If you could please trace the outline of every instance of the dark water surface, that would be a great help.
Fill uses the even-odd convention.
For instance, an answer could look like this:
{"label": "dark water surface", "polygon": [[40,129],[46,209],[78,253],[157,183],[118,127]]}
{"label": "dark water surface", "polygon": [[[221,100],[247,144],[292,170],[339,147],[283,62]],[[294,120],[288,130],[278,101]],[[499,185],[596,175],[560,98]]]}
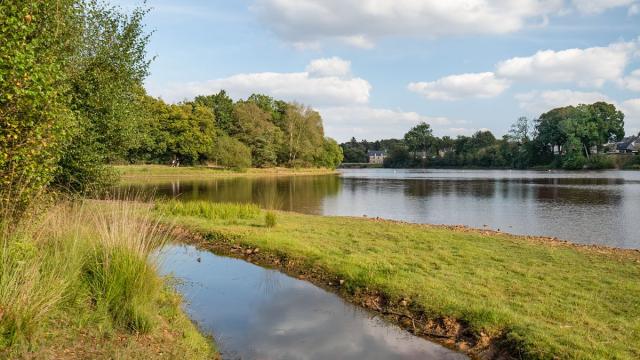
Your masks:
{"label": "dark water surface", "polygon": [[640,171],[571,172],[551,171],[553,172],[486,170],[418,170],[350,169],[341,171],[341,175],[293,177],[249,178],[185,181],[170,181],[156,185],[136,185],[142,190],[155,191],[157,195],[187,200],[202,199],[218,201],[253,202],[308,214],[366,216],[401,220],[418,223],[459,224],[475,227],[487,227],[518,234],[551,236],[586,244],[598,244],[627,248],[640,248]]}
{"label": "dark water surface", "polygon": [[213,333],[225,359],[300,359],[304,360],[347,359],[391,360],[396,359],[466,359],[466,356],[412,335],[392,325],[387,324],[366,311],[346,303],[335,295],[327,292],[307,282],[295,279],[273,270],[268,270],[240,260],[222,257],[184,245],[172,245],[164,250],[161,259],[163,274],[171,273],[184,282],[178,287],[186,300],[186,309],[190,316],[203,330]]}

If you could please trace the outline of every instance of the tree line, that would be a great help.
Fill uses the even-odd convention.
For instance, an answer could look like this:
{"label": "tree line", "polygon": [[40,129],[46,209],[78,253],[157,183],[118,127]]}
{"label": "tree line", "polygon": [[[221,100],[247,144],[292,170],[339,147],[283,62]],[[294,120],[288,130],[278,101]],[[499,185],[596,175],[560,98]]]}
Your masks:
{"label": "tree line", "polygon": [[265,95],[255,94],[244,100],[233,101],[224,91],[172,105],[147,95],[142,85],[149,72],[150,58],[146,51],[151,36],[142,23],[148,9],[138,8],[127,13],[96,0],[62,0],[42,1],[7,0],[0,2],[0,129],[0,186],[3,190],[3,200],[16,196],[25,200],[47,186],[83,192],[106,186],[112,182],[113,174],[108,163],[168,163],[175,160],[183,164],[209,164],[233,168],[281,166],[336,166],[342,161],[342,150],[335,141],[324,136],[322,120],[317,112],[304,105],[277,100]]}
{"label": "tree line", "polygon": [[471,136],[460,136],[456,138],[434,136],[430,124],[422,123],[409,130],[402,139],[391,139],[369,142],[365,140],[359,141],[353,138],[348,142],[341,144],[346,162],[358,163],[367,161],[367,150],[383,150],[388,153],[383,166],[396,168],[409,167],[473,167],[525,169],[535,167],[545,167],[571,169],[597,168],[610,168],[615,165],[612,159],[602,155],[605,143],[621,140],[624,136],[624,114],[611,104],[603,102],[590,103],[553,109],[532,120],[522,116],[511,127],[509,133],[498,139],[489,131],[479,131]]}

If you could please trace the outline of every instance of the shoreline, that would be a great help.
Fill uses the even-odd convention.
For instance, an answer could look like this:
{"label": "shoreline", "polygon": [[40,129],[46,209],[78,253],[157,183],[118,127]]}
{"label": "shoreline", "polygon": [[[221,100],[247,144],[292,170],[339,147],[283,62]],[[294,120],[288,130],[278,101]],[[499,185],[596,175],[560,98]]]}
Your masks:
{"label": "shoreline", "polygon": [[239,171],[202,166],[188,167],[171,167],[164,165],[120,165],[111,167],[117,171],[121,179],[121,182],[131,182],[176,179],[174,180],[191,179],[189,180],[240,177],[273,177],[296,176],[331,175],[339,174],[338,170],[325,168],[285,168],[281,167],[269,168],[251,168],[244,171]]}
{"label": "shoreline", "polygon": [[[504,306],[529,306],[527,297],[513,299],[500,293],[513,291],[511,281],[517,281],[510,268],[526,274],[526,279],[536,281],[538,270],[526,263],[546,265],[551,274],[567,273],[568,279],[538,281],[541,287],[560,287],[561,293],[578,291],[580,297],[592,298],[614,289],[598,283],[598,273],[582,274],[580,268],[600,267],[617,270],[607,273],[611,281],[629,282],[624,272],[640,273],[640,250],[578,244],[550,237],[515,235],[502,232],[458,226],[418,224],[372,218],[316,216],[276,212],[286,223],[278,233],[286,233],[293,226],[300,228],[292,237],[285,238],[267,229],[261,234],[253,228],[260,225],[223,224],[185,216],[166,216],[164,220],[176,225],[176,234],[181,241],[221,255],[238,258],[306,280],[324,289],[335,293],[347,301],[374,312],[412,333],[479,359],[526,358],[543,358],[547,356],[570,358],[563,350],[548,350],[544,343],[536,345],[536,332],[514,336],[510,328],[538,324],[544,330],[550,325],[547,321],[571,324],[579,321],[570,310],[548,310],[558,312],[547,319],[527,320],[518,316],[511,320],[499,321],[486,329],[480,325],[494,323],[475,320],[474,311],[501,314]],[[414,251],[421,259],[420,243],[394,246],[393,250],[361,237],[369,233],[372,240],[378,236],[374,228],[382,228],[382,233],[391,238],[402,237],[428,232],[440,233],[469,242],[476,242],[481,249],[484,242],[493,243],[499,251],[487,252],[461,248],[459,243],[439,244],[448,252],[471,252],[471,262],[478,259],[483,268],[474,270],[467,276],[463,265],[451,267],[453,279],[445,279],[445,287],[465,287],[479,281],[473,288],[485,285],[498,291],[493,295],[501,298],[475,309],[483,300],[458,298],[466,289],[449,289],[451,295],[431,293],[429,279],[436,283],[439,279],[431,279],[429,275],[418,275],[413,268],[390,278],[365,277],[358,280],[358,268],[347,267],[359,263],[345,258],[350,257],[371,261],[369,265],[363,265],[366,270],[375,272],[387,251]],[[335,250],[332,245],[322,245],[322,241],[330,239],[311,233],[313,226],[308,223],[327,223],[327,234],[336,233],[340,228],[333,224],[341,223],[354,232],[340,241],[356,241],[355,247],[364,246],[365,254],[346,246]],[[608,328],[613,320],[593,306],[584,310]],[[430,298],[434,295],[446,302],[440,310],[430,305],[430,301],[418,300],[421,295]],[[573,349],[573,355],[590,353],[592,344],[581,344],[579,339],[572,339],[585,349]],[[518,291],[535,291],[532,301],[535,305],[536,285],[521,285],[526,288]],[[487,271],[490,276],[484,285],[478,272]],[[444,310],[455,304],[462,312],[456,317],[456,311]],[[588,280],[593,276],[594,284],[580,284],[585,275]],[[405,266],[388,259],[391,269]],[[543,297],[537,301],[555,301],[556,295],[551,294],[549,299]],[[432,252],[424,252],[424,261],[428,262]],[[368,253],[381,254],[375,261]],[[528,254],[532,250],[526,258],[518,258],[518,253]],[[623,351],[619,357],[626,358],[630,355]],[[504,270],[494,269],[497,265],[506,266]],[[483,295],[472,291],[473,295],[482,299]],[[638,289],[634,287],[628,290],[636,294]],[[572,269],[571,262],[578,266],[577,270]],[[497,263],[490,260],[494,257],[499,258]],[[506,277],[506,282],[501,282],[500,277]],[[330,256],[327,252],[339,252]],[[544,261],[550,255],[552,261]],[[555,332],[563,333],[562,327]]]}

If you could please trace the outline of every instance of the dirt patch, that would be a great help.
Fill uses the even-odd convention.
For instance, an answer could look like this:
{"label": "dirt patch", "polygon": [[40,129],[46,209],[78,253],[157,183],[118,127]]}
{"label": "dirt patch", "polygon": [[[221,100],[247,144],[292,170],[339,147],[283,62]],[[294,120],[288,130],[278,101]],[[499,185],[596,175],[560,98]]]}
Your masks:
{"label": "dirt patch", "polygon": [[202,250],[207,250],[219,255],[237,258],[265,267],[279,270],[293,277],[310,282],[319,287],[337,294],[347,301],[380,315],[387,320],[416,335],[466,354],[475,359],[512,359],[517,357],[509,349],[514,348],[506,343],[502,336],[491,336],[482,332],[478,333],[474,331],[465,323],[454,318],[429,316],[409,299],[404,298],[393,301],[377,290],[366,288],[349,289],[344,279],[337,277],[328,270],[309,266],[301,261],[279,254],[267,252],[255,247],[242,246],[237,239],[215,232],[204,234],[180,227],[176,227],[171,230],[174,238],[183,243],[193,245]]}

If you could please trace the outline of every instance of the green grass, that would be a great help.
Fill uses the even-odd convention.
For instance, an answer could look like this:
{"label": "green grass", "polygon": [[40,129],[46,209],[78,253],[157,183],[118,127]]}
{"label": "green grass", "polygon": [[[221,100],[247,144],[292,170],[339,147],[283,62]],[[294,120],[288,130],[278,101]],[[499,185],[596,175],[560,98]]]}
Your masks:
{"label": "green grass", "polygon": [[261,213],[260,208],[254,204],[230,204],[212,203],[204,201],[194,201],[184,202],[172,200],[173,201],[163,202],[157,205],[160,211],[173,216],[188,215],[192,215],[212,220],[249,220],[257,218]]}
{"label": "green grass", "polygon": [[239,171],[201,166],[190,166],[172,167],[164,165],[121,165],[112,167],[120,174],[124,182],[144,182],[157,180],[161,179],[166,181],[167,178],[199,178],[234,177],[285,176],[316,175],[333,174],[337,172],[335,170],[320,168],[267,168],[261,169],[255,168]]}
{"label": "green grass", "polygon": [[194,358],[210,358],[215,356],[215,351],[208,340],[203,337],[181,312],[178,297],[157,274],[154,254],[167,240],[166,232],[161,230],[156,221],[138,215],[149,206],[121,201],[103,202],[62,202],[50,208],[29,212],[27,216],[7,221],[9,217],[2,217],[0,239],[0,358],[158,358],[158,351],[166,353],[171,349],[178,349]]}
{"label": "green grass", "polygon": [[408,297],[413,305],[435,318],[443,316],[456,318],[468,324],[472,330],[505,339],[513,346],[512,353],[524,358],[545,359],[640,359],[640,255],[631,251],[584,248],[508,235],[353,218],[312,216],[278,212],[278,226],[266,230],[261,218],[232,221],[199,217],[198,211],[191,216],[187,213],[170,217],[171,221],[205,234],[216,234],[211,239],[232,239],[246,246],[259,247],[261,251],[294,259],[301,267],[318,268],[345,280],[345,287],[354,292],[366,288],[379,290],[393,301]]}

